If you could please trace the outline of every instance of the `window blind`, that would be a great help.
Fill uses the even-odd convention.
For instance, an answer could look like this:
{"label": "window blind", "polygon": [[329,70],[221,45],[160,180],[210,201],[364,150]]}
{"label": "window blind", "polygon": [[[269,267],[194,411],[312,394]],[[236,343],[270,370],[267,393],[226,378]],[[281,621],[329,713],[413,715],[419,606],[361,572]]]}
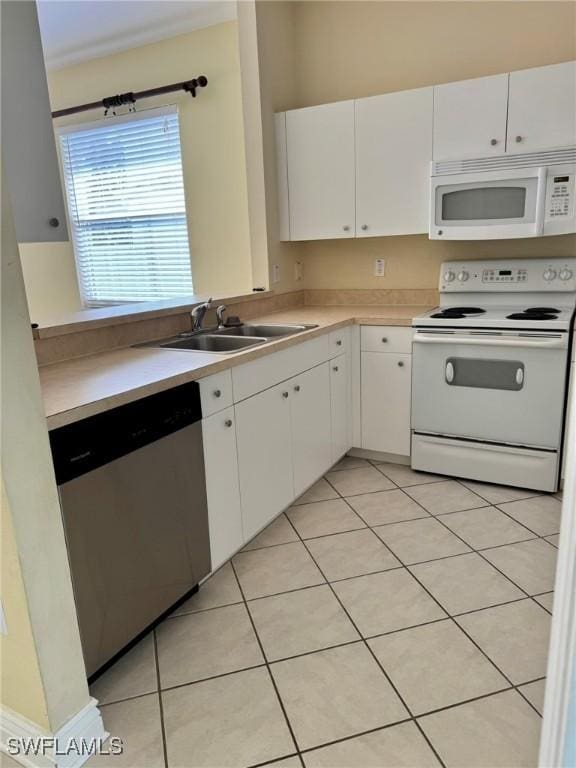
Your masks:
{"label": "window blind", "polygon": [[193,293],[183,181],[178,114],[175,109],[158,110],[101,121],[97,124],[60,131],[60,140],[62,164],[81,294],[85,306],[93,307],[137,301],[149,301],[189,295]]}

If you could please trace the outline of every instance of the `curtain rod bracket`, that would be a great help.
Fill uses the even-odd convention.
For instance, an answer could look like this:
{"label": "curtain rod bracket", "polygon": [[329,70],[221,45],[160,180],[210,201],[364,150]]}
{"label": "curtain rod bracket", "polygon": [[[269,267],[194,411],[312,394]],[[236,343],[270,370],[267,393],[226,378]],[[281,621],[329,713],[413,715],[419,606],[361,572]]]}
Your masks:
{"label": "curtain rod bracket", "polygon": [[181,88],[185,91],[190,93],[193,98],[197,97],[196,96],[196,89],[200,87],[204,87],[207,85],[208,81],[206,77],[202,75],[189,81],[183,83]]}

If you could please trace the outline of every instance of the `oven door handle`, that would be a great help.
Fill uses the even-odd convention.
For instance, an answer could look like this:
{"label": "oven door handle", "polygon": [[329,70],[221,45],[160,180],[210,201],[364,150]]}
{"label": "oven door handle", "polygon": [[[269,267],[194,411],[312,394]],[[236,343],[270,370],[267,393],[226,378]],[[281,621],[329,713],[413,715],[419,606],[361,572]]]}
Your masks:
{"label": "oven door handle", "polygon": [[444,344],[474,346],[482,346],[518,348],[567,349],[567,344],[566,339],[561,338],[555,339],[537,339],[519,338],[515,339],[493,338],[481,338],[442,336],[421,336],[416,334],[413,339],[414,344]]}

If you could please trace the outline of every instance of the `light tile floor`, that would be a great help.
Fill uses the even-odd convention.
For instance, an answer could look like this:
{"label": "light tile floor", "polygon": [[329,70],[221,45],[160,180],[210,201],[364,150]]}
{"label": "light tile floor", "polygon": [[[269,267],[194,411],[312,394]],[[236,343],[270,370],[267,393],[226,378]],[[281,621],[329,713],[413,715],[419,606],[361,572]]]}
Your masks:
{"label": "light tile floor", "polygon": [[346,457],[206,582],[199,591],[93,686],[108,730],[125,741],[123,756],[93,758],[88,764],[137,768],[212,768],[273,764],[279,768],[413,768],[444,765],[448,768],[536,766],[561,501],[550,495],[417,473],[407,467]]}

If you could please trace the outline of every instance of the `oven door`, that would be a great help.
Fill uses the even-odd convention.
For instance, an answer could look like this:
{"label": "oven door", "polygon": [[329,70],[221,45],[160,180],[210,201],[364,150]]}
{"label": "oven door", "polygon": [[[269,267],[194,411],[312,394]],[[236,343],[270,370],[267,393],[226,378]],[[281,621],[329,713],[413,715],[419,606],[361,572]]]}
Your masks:
{"label": "oven door", "polygon": [[414,335],[412,381],[412,429],[417,432],[551,449],[559,449],[563,419],[568,340],[567,334],[559,332],[481,331],[444,331],[419,329]]}
{"label": "oven door", "polygon": [[430,239],[476,240],[532,237],[542,235],[543,229],[544,203],[546,194],[546,168],[528,168],[432,177],[430,203]]}

